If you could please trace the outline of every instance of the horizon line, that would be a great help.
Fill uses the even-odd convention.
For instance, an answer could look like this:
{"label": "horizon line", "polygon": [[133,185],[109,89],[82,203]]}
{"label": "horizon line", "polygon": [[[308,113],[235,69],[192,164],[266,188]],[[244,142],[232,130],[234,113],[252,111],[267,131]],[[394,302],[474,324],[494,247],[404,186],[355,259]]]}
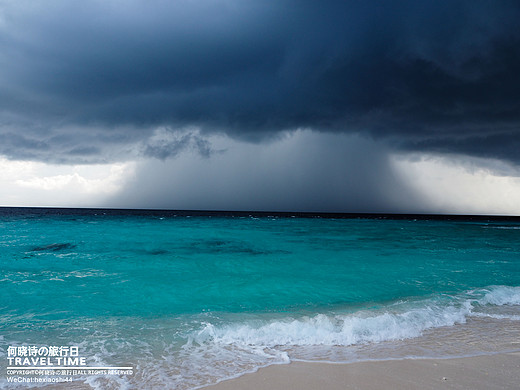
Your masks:
{"label": "horizon line", "polygon": [[236,216],[267,217],[271,216],[282,217],[311,218],[365,219],[419,219],[424,220],[428,219],[445,220],[499,220],[520,221],[520,215],[494,214],[474,214],[440,213],[416,213],[394,212],[339,212],[329,211],[325,212],[319,211],[275,211],[253,210],[215,210],[191,209],[136,208],[98,207],[68,207],[46,206],[0,206],[0,210],[38,210],[45,211],[55,214],[62,212],[71,212],[71,214],[98,212],[108,212],[113,215],[124,215],[125,213],[133,215],[145,215],[155,214],[163,216]]}

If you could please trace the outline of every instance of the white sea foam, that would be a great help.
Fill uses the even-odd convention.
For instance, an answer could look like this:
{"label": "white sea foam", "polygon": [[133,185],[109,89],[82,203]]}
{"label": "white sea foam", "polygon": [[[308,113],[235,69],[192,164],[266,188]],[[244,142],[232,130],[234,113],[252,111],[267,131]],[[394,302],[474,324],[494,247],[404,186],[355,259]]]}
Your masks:
{"label": "white sea foam", "polygon": [[205,324],[204,328],[192,336],[191,344],[194,340],[199,346],[209,342],[216,344],[225,345],[255,346],[265,348],[274,348],[282,346],[309,346],[316,345],[347,346],[363,343],[371,343],[389,340],[400,340],[420,336],[424,330],[437,327],[453,325],[457,323],[464,323],[471,312],[471,305],[468,301],[462,304],[443,307],[439,305],[431,304],[419,308],[415,308],[402,312],[385,312],[378,314],[372,314],[364,312],[349,314],[318,314],[312,317],[292,318],[271,321],[262,324],[252,323],[233,324],[218,327],[209,323]]}
{"label": "white sea foam", "polygon": [[469,317],[486,317],[496,319],[516,320],[520,318],[516,309],[513,313],[505,313],[498,311],[500,306],[513,306],[520,305],[520,287],[493,286],[485,289],[475,290],[453,297],[446,296],[411,302],[397,302],[376,311],[365,310],[352,313],[331,312],[307,316],[218,324],[207,322],[203,323],[200,329],[190,334],[184,349],[188,351],[206,351],[210,349],[215,353],[219,350],[238,351],[242,354],[247,353],[279,362],[287,361],[290,357],[288,352],[294,347],[331,346],[347,347],[357,345],[409,339],[421,336],[426,330],[466,323]]}
{"label": "white sea foam", "polygon": [[487,290],[482,290],[486,292],[483,298],[479,299],[478,303],[485,305],[487,304],[499,306],[506,305],[520,305],[520,287],[504,286],[495,286]]}
{"label": "white sea foam", "polygon": [[505,319],[515,321],[520,321],[520,315],[508,314],[494,314],[478,312],[474,312],[476,313],[472,313],[472,316],[477,317],[487,318],[500,319]]}
{"label": "white sea foam", "polygon": [[[227,317],[223,314],[219,316],[200,318],[199,326],[193,329],[195,317],[190,318],[190,330],[186,329],[184,342],[175,337],[170,340],[171,344],[164,344],[166,333],[157,332],[133,337],[132,345],[126,346],[122,343],[115,343],[109,332],[97,341],[86,340],[79,348],[95,352],[93,363],[109,365],[122,356],[127,356],[135,369],[134,377],[98,377],[77,378],[95,389],[108,388],[138,388],[144,386],[151,388],[195,389],[228,378],[235,377],[267,365],[288,363],[292,360],[324,359],[330,361],[351,361],[373,357],[396,358],[392,351],[395,346],[412,342],[427,332],[448,329],[458,324],[465,324],[470,318],[494,321],[520,321],[520,287],[492,286],[487,288],[469,291],[455,296],[442,295],[420,300],[402,300],[374,309],[345,312],[339,309],[308,315],[274,316],[266,313],[264,317],[255,315],[255,320],[239,316]],[[376,355],[364,353],[379,346],[383,346]],[[463,347],[452,347],[460,354],[468,353]],[[312,353],[332,350],[336,352],[318,356]],[[7,383],[0,381],[0,387],[10,387]],[[159,330],[164,328],[158,322],[155,327]],[[172,329],[172,324],[165,324],[166,328]]]}
{"label": "white sea foam", "polygon": [[[506,305],[519,305],[520,287],[494,286],[486,289],[475,290],[456,296],[433,297],[429,299],[411,302],[401,301],[386,306],[376,311],[366,310],[350,313],[332,312],[306,316],[224,323],[203,322],[199,329],[190,334],[181,354],[178,358],[184,362],[178,372],[181,383],[194,385],[204,378],[222,378],[235,376],[241,373],[254,371],[259,367],[267,365],[288,363],[293,359],[308,359],[310,355],[307,351],[335,348],[354,348],[420,337],[425,331],[460,324],[465,324],[470,317],[484,317],[497,320],[518,320],[520,316],[516,314],[497,314],[492,311]],[[298,351],[306,351],[303,356],[297,357]],[[488,312],[475,311],[485,308]]]}

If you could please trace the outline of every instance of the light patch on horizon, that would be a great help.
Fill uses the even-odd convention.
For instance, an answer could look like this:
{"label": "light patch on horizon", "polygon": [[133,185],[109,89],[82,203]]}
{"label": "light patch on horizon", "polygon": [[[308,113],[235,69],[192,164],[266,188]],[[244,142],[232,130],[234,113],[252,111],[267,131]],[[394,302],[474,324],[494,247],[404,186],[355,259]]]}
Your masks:
{"label": "light patch on horizon", "polygon": [[0,205],[5,206],[39,206],[62,207],[100,207],[104,205],[106,199],[121,189],[127,179],[132,176],[135,166],[134,162],[90,165],[58,165],[27,161],[13,161],[0,157],[0,169],[2,173],[0,195]]}
{"label": "light patch on horizon", "polygon": [[460,157],[455,157],[411,154],[413,155],[400,155],[392,157],[392,164],[402,177],[423,199],[422,203],[429,208],[428,212],[452,214],[520,215],[520,169],[511,165],[507,165],[495,160]]}

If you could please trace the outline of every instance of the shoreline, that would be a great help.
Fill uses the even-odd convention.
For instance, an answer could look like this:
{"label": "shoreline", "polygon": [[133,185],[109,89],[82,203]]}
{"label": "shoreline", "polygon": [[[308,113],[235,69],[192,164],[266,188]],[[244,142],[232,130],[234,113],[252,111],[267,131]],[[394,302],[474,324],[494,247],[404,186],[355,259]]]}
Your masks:
{"label": "shoreline", "polygon": [[296,361],[289,364],[267,366],[253,373],[248,373],[236,378],[225,380],[213,385],[203,387],[204,390],[238,390],[246,388],[258,390],[290,390],[295,389],[311,390],[315,389],[338,390],[376,390],[380,389],[425,390],[445,389],[504,390],[516,390],[520,381],[520,350],[514,352],[500,353],[466,357],[430,359],[413,359],[370,361],[347,363],[306,362]]}
{"label": "shoreline", "polygon": [[[520,382],[520,349],[513,352],[500,352],[475,356],[446,358],[410,358],[366,361],[345,363],[294,361],[288,364],[275,364],[263,367],[255,371],[209,385],[193,388],[189,390],[241,390],[245,389],[264,390],[380,390],[384,389],[417,390],[455,389],[460,390],[517,390]],[[94,388],[82,381],[75,381],[68,384],[51,384],[39,388],[50,390],[58,390],[65,389],[86,390]]]}
{"label": "shoreline", "polygon": [[[329,358],[340,357],[354,360],[307,360],[297,356],[298,352],[293,350],[291,363],[274,363],[224,378],[216,376],[201,378],[205,383],[197,384],[188,378],[174,384],[159,380],[158,373],[150,375],[141,369],[136,369],[137,376],[120,379],[131,388],[141,387],[145,382],[149,389],[172,388],[183,390],[239,390],[249,388],[256,390],[373,390],[388,389],[417,390],[440,389],[477,390],[516,390],[520,381],[520,321],[476,317],[463,324],[427,330],[419,337],[402,340],[393,340],[347,347],[327,347]],[[107,376],[99,379],[78,378],[67,384],[50,384],[41,388],[50,389],[69,389],[84,390],[113,386],[119,379]],[[221,359],[220,364],[231,364],[229,357]],[[168,367],[174,373],[176,365]]]}

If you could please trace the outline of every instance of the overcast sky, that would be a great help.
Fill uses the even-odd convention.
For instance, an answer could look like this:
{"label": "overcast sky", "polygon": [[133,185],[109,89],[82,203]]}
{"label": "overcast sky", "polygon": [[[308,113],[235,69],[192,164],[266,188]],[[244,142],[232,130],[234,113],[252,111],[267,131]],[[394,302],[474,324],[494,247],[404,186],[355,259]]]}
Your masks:
{"label": "overcast sky", "polygon": [[312,211],[419,212],[520,214],[520,3],[516,1],[449,0],[340,1],[238,0],[108,0],[100,1],[34,0],[0,1],[0,205],[71,206]]}

